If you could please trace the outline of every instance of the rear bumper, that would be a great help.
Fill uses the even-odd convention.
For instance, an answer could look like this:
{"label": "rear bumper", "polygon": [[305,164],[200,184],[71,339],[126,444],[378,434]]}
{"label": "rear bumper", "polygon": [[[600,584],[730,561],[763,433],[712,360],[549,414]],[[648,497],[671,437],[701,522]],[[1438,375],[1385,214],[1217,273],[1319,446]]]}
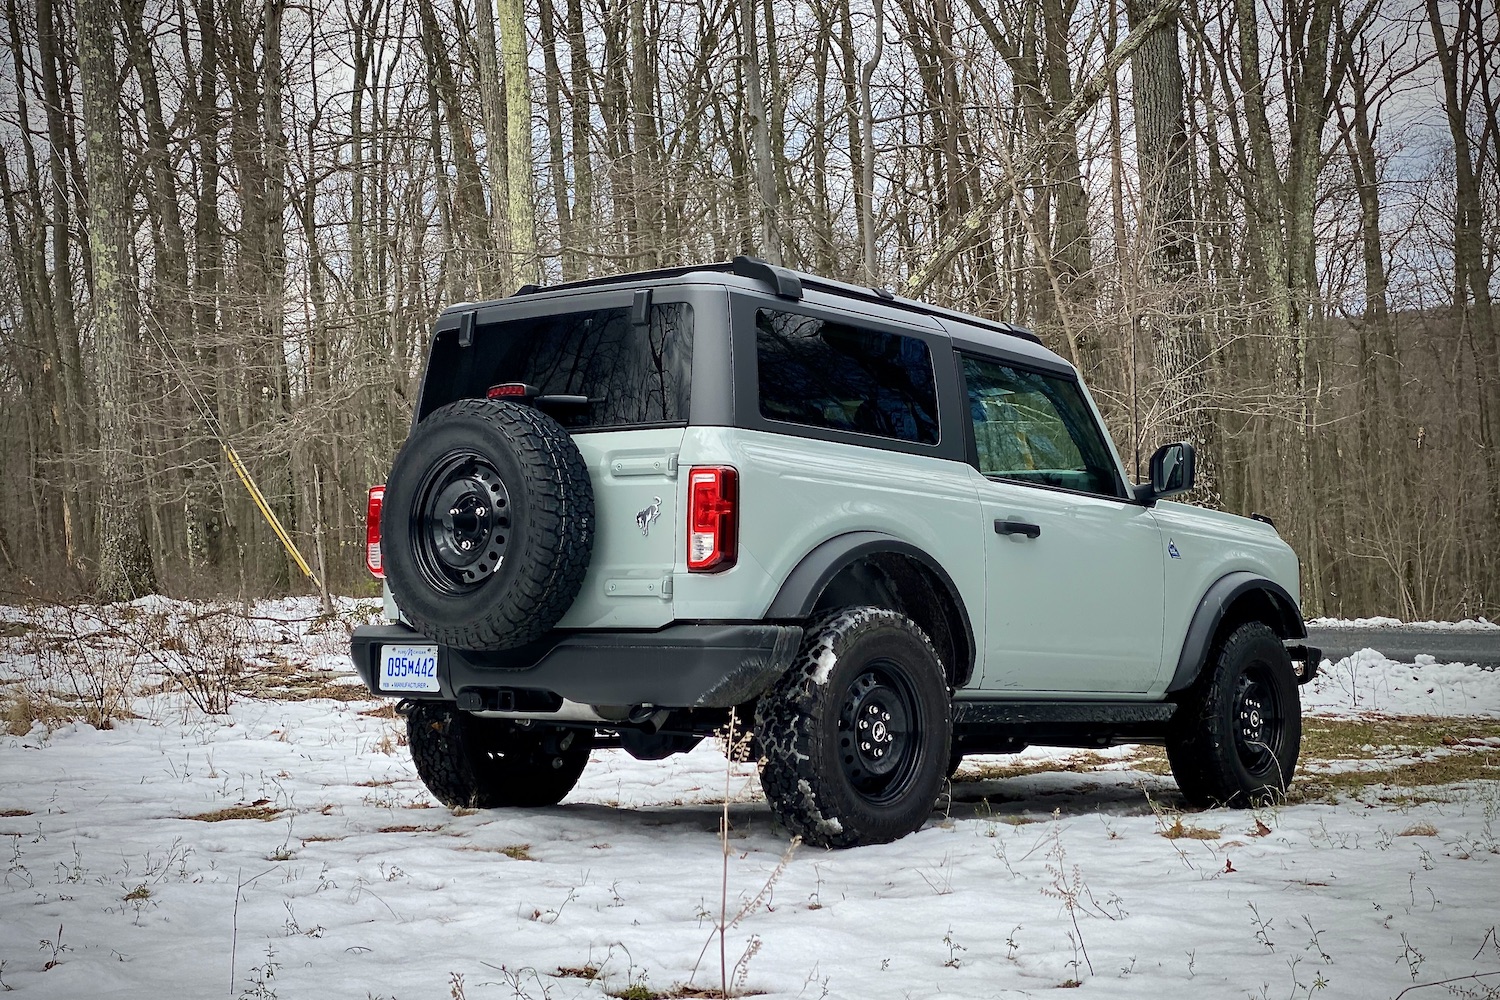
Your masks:
{"label": "rear bumper", "polygon": [[422,635],[402,624],[356,627],[350,653],[357,671],[371,691],[384,697],[455,701],[467,710],[552,711],[561,699],[589,706],[630,707],[649,705],[664,708],[728,708],[759,696],[790,665],[804,633],[800,626],[765,624],[677,624],[652,632],[558,632],[519,649],[497,652],[474,652],[438,646],[438,692],[382,691],[379,687],[381,646],[424,644]]}

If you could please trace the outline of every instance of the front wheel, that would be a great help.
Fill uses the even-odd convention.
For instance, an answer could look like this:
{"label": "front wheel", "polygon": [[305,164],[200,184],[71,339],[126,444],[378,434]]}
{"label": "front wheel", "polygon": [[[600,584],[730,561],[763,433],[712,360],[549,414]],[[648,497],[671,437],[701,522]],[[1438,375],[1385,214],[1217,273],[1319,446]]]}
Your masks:
{"label": "front wheel", "polygon": [[889,842],[918,830],[930,813],[947,777],[951,742],[951,697],[941,662],[926,634],[911,620],[895,612],[868,606],[836,611],[809,624],[797,662],[757,704],[756,733],[762,749],[760,779],[776,819],[808,843],[830,848]]}
{"label": "front wheel", "polygon": [[1215,649],[1203,675],[1181,704],[1167,743],[1168,760],[1182,793],[1196,806],[1249,806],[1283,796],[1292,779],[1300,750],[1301,726],[1300,698],[1288,654],[1280,638],[1264,623],[1252,622],[1239,626]]}
{"label": "front wheel", "polygon": [[594,737],[590,730],[476,717],[449,703],[419,702],[408,715],[408,740],[414,764],[427,789],[442,803],[451,808],[537,807],[556,804],[574,787],[587,764]]}

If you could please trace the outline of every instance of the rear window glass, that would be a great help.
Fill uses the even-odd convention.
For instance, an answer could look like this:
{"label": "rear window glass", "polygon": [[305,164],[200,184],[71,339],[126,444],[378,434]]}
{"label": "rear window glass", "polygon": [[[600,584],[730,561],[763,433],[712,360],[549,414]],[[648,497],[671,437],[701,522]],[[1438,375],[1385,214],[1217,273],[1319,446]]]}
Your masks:
{"label": "rear window glass", "polygon": [[[546,395],[588,396],[588,404],[542,405],[543,409],[570,429],[599,429],[650,424],[685,423],[688,418],[693,337],[693,312],[685,302],[652,306],[649,325],[632,325],[629,307],[572,312],[479,326],[476,331],[471,375],[463,379],[465,390],[448,397],[482,396],[490,386],[503,383],[527,383]],[[461,371],[464,352],[448,341],[454,352],[448,364]]]}
{"label": "rear window glass", "polygon": [[767,419],[847,431],[924,444],[938,442],[937,402],[932,360],[927,344],[920,339],[868,329],[805,315],[762,309],[756,315],[760,413]]}

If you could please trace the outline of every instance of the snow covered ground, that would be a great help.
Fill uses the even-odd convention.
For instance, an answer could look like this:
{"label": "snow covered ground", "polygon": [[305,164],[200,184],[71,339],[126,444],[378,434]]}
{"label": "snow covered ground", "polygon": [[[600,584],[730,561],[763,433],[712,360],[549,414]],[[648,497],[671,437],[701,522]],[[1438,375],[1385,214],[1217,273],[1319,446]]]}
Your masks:
{"label": "snow covered ground", "polygon": [[[342,652],[349,625],[371,609],[348,602],[329,619],[306,601],[265,602],[238,621],[207,607],[148,600],[133,608],[63,613],[0,610],[0,697],[14,726],[45,682],[79,705],[116,706],[111,729],[53,719],[0,741],[0,983],[26,997],[509,998],[715,995],[722,969],[715,923],[728,911],[723,964],[734,986],[778,998],[1029,997],[1069,984],[1103,997],[1395,997],[1411,986],[1500,970],[1500,676],[1460,666],[1397,664],[1366,653],[1324,667],[1308,696],[1307,793],[1276,809],[1184,813],[1158,751],[1123,746],[1103,753],[1044,751],[966,761],[949,801],[919,833],[890,845],[839,852],[789,848],[762,801],[751,766],[729,764],[714,745],[655,764],[600,750],[574,793],[556,809],[455,813],[437,806],[414,776],[399,721],[363,695]],[[193,662],[235,690],[227,714],[204,713],[213,690],[181,691]],[[1500,995],[1500,975],[1414,990],[1407,997]],[[727,867],[717,831],[727,787],[730,829]],[[115,702],[93,673],[129,688]]]}

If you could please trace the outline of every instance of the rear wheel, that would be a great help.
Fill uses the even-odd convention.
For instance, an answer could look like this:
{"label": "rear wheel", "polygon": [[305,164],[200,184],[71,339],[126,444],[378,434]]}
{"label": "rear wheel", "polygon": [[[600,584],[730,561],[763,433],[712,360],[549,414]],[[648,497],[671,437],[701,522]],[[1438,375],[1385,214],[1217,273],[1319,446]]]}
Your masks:
{"label": "rear wheel", "polygon": [[1252,621],[1234,630],[1214,651],[1202,677],[1182,703],[1166,746],[1173,773],[1186,798],[1197,806],[1249,806],[1283,795],[1292,779],[1300,749],[1301,731],[1300,699],[1289,656],[1280,638],[1265,624]]}
{"label": "rear wheel", "polygon": [[475,717],[450,703],[419,702],[408,715],[408,740],[414,764],[426,787],[446,807],[487,808],[554,805],[576,785],[589,759],[594,734],[590,730]]}
{"label": "rear wheel", "polygon": [[929,815],[947,776],[951,737],[951,699],[942,665],[926,634],[908,618],[888,610],[866,607],[837,611],[810,624],[797,662],[759,702],[755,730],[762,749],[761,782],[774,814],[791,831],[814,845],[840,847],[887,842],[917,830]]}

